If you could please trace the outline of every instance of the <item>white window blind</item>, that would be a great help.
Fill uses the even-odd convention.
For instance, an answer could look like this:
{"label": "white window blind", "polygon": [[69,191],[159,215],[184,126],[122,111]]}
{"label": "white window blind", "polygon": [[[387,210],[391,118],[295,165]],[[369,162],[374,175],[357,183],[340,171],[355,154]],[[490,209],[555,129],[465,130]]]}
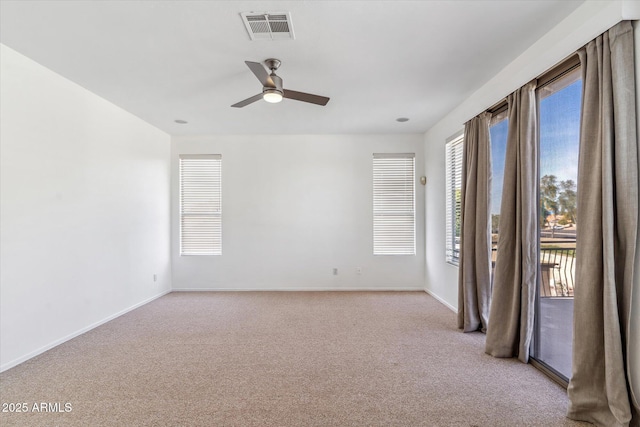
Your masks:
{"label": "white window blind", "polygon": [[446,144],[446,261],[453,264],[458,265],[460,246],[461,206],[462,171],[463,157],[463,135],[461,134],[449,140]]}
{"label": "white window blind", "polygon": [[180,255],[222,255],[221,181],[221,155],[180,155]]}
{"label": "white window blind", "polygon": [[373,154],[373,255],[415,255],[415,154],[384,154]]}

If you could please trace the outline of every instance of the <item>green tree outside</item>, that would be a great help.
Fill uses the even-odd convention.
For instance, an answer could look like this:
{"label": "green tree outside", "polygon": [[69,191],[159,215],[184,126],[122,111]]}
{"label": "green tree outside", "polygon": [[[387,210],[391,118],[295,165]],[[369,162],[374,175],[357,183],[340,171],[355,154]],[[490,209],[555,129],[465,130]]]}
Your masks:
{"label": "green tree outside", "polygon": [[575,182],[571,179],[558,182],[556,175],[544,175],[540,181],[540,208],[541,212],[540,223],[541,228],[547,225],[547,217],[550,215],[561,215],[562,217],[557,223],[564,225],[577,222],[576,210],[577,206],[576,199],[577,199],[576,186]]}

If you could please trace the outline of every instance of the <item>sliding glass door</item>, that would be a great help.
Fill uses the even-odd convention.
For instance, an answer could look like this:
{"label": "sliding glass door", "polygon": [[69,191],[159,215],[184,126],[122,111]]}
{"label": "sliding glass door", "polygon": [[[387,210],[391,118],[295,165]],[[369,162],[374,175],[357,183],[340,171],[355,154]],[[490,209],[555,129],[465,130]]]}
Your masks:
{"label": "sliding glass door", "polygon": [[540,156],[539,207],[539,285],[536,304],[536,328],[533,347],[533,358],[564,380],[571,378],[572,339],[573,331],[573,298],[575,286],[576,236],[579,219],[576,204],[580,110],[582,84],[580,70],[576,68],[538,89]]}

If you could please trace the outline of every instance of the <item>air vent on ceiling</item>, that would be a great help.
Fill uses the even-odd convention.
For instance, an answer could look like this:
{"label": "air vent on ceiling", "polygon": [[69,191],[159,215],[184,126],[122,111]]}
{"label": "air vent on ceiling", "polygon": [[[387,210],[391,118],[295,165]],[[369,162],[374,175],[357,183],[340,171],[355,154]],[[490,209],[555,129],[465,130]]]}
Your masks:
{"label": "air vent on ceiling", "polygon": [[265,12],[261,13],[253,12],[243,12],[241,14],[243,21],[252,40],[280,40],[295,39],[292,24],[290,12]]}

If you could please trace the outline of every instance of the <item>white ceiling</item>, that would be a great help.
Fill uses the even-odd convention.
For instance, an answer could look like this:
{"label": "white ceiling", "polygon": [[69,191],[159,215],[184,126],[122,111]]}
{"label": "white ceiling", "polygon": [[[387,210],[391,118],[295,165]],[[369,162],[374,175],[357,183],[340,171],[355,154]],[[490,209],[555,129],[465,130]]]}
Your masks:
{"label": "white ceiling", "polygon": [[[172,135],[237,134],[423,133],[583,2],[563,0],[527,1],[522,0],[392,1],[98,1],[4,1],[0,1],[0,41],[5,44]],[[274,56],[283,62],[278,72],[286,88],[331,97],[326,107],[289,100],[274,105],[260,101],[238,110],[229,105],[261,92],[261,85],[243,62],[247,60],[259,62]],[[290,11],[296,38],[288,41],[251,41],[239,14],[246,12]],[[407,123],[395,122],[398,117],[411,118]],[[175,118],[189,121],[186,125],[175,124]]]}

